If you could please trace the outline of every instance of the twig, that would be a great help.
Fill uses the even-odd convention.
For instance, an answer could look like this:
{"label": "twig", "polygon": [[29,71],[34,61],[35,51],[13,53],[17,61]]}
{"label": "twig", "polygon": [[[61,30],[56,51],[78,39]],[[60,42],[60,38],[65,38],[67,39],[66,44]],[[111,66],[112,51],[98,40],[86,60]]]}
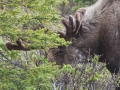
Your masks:
{"label": "twig", "polygon": [[8,59],[7,55],[6,57],[0,50],[0,55],[6,59],[6,60],[3,61],[8,62],[13,65],[21,68],[26,69],[26,67],[18,63],[11,61],[13,60]]}

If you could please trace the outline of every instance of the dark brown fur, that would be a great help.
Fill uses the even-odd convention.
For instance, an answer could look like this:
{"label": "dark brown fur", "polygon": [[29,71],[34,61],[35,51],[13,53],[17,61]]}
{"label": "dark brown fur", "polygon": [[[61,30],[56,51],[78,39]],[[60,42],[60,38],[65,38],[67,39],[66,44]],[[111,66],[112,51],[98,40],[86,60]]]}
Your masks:
{"label": "dark brown fur", "polygon": [[[48,59],[51,61],[56,61],[58,65],[59,64],[64,64],[71,63],[71,64],[75,63],[76,60],[80,60],[80,52],[84,53],[84,52],[83,48],[88,49],[90,48],[92,50],[91,55],[97,54],[102,56],[99,61],[102,62],[106,62],[106,66],[108,70],[112,73],[113,73],[117,74],[119,70],[120,64],[120,0],[98,0],[102,2],[101,3],[105,1],[106,2],[103,6],[96,8],[96,6],[94,5],[90,7],[92,7],[91,9],[87,8],[85,13],[82,9],[83,12],[79,12],[81,14],[80,17],[83,18],[78,20],[83,22],[80,23],[80,27],[78,31],[76,30],[77,33],[75,35],[74,31],[70,33],[71,29],[75,26],[71,27],[71,26],[74,22],[71,23],[71,18],[70,16],[69,20],[64,20],[63,23],[65,25],[66,29],[66,38],[64,34],[65,41],[66,40],[72,41],[72,43],[70,46],[66,47],[61,47],[57,49],[51,49],[48,53]],[[77,19],[79,18],[76,18],[76,28],[77,26]],[[82,10],[80,9],[75,13],[78,13],[79,10]],[[62,34],[60,33],[61,35],[59,36],[62,36]],[[82,14],[83,16],[83,17],[81,16]],[[84,56],[86,56],[85,54]],[[83,59],[85,59],[84,57]],[[99,10],[96,10],[97,9]],[[91,15],[88,15],[89,14]]]}

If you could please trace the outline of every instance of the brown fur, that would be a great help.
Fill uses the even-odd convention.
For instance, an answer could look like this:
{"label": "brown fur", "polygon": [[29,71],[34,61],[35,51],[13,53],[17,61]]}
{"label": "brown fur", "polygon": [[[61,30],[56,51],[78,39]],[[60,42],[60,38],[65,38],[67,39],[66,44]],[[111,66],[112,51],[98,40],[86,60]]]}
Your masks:
{"label": "brown fur", "polygon": [[[76,60],[80,60],[80,52],[84,53],[83,48],[89,49],[90,47],[92,51],[91,55],[97,54],[102,56],[99,61],[104,62],[106,62],[107,65],[106,66],[111,73],[118,73],[120,64],[120,0],[98,0],[98,2],[94,5],[86,8],[86,11],[82,20],[81,26],[75,35],[71,35],[74,31],[68,34],[67,33],[67,32],[71,32],[68,30],[69,24],[71,27],[70,19],[66,22],[68,25],[67,27],[65,26],[67,30],[66,29],[66,37],[65,36],[63,37],[67,40],[72,40],[73,44],[67,47],[61,47],[57,49],[51,49],[48,53],[48,59],[53,61],[56,61],[58,65],[59,64],[75,63]],[[67,36],[70,39],[66,39]],[[77,23],[76,21],[76,25],[77,27]],[[54,52],[56,53],[58,54],[54,54]],[[58,55],[61,54],[61,56]],[[63,24],[65,25],[64,22]],[[63,52],[60,51],[62,50]],[[81,14],[82,16],[82,13]],[[59,56],[56,56],[57,55]],[[54,60],[53,59],[54,57]],[[60,63],[61,62],[63,63]]]}

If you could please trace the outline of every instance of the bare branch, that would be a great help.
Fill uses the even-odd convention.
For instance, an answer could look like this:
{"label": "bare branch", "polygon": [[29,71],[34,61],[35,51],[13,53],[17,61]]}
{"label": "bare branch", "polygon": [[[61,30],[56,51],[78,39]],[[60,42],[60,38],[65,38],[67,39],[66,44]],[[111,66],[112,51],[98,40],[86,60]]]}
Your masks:
{"label": "bare branch", "polygon": [[13,65],[21,68],[26,69],[26,67],[21,64],[20,64],[9,59],[7,58],[9,57],[5,56],[0,50],[0,55],[6,59],[6,60],[3,61],[8,62]]}

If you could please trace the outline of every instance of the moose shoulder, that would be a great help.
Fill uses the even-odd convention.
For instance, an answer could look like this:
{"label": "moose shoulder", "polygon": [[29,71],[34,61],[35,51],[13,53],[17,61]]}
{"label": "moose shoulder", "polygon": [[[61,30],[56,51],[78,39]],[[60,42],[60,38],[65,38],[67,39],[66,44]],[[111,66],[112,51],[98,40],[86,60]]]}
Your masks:
{"label": "moose shoulder", "polygon": [[84,52],[83,48],[89,49],[89,47],[92,51],[91,50],[91,55],[98,54],[98,55],[102,55],[99,60],[101,62],[105,62],[106,64],[107,69],[112,73],[118,74],[120,63],[120,0],[98,0],[95,4],[89,7],[83,8],[78,9],[75,15],[75,18],[71,16],[70,15],[68,20],[64,18],[62,21],[63,24],[66,28],[66,32],[57,32],[59,33],[61,38],[63,38],[67,41],[72,41],[72,43],[71,45],[67,47],[61,46],[59,48],[55,49],[50,49],[48,53],[48,57],[49,61],[56,61],[56,63],[61,65],[71,63],[69,64],[75,63],[76,59],[77,60],[85,59],[87,57],[81,57],[81,51],[83,55],[86,56]]}

